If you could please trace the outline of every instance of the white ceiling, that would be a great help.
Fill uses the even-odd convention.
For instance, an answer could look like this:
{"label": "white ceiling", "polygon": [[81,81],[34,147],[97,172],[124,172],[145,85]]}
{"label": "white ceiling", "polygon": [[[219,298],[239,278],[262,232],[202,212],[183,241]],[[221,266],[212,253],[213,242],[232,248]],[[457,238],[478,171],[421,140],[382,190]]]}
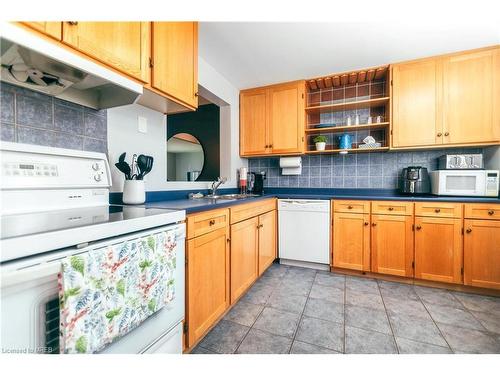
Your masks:
{"label": "white ceiling", "polygon": [[375,23],[299,23],[201,22],[199,28],[199,55],[239,89],[292,80],[310,78],[327,74],[386,64],[416,58],[496,44],[500,44],[500,28],[499,23],[486,20],[482,23],[458,22],[454,24],[421,22],[393,23],[383,20]]}

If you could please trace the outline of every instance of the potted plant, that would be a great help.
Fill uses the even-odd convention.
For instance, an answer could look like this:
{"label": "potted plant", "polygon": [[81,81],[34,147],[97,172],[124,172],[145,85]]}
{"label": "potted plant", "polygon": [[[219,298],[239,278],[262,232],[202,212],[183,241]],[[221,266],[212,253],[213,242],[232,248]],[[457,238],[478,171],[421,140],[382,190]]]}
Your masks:
{"label": "potted plant", "polygon": [[323,135],[317,135],[313,140],[315,144],[316,148],[317,151],[321,151],[325,150],[326,146],[327,137]]}

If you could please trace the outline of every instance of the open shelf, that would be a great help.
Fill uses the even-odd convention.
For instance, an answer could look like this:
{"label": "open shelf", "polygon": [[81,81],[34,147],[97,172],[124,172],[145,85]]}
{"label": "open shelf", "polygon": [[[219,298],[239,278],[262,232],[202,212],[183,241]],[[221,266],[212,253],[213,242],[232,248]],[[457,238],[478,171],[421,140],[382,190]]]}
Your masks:
{"label": "open shelf", "polygon": [[362,124],[358,125],[342,126],[327,127],[319,128],[314,128],[314,127],[306,129],[306,133],[323,133],[346,132],[360,130],[373,130],[382,129],[386,128],[389,124],[389,122],[380,122],[382,123]]}
{"label": "open shelf", "polygon": [[389,97],[383,97],[379,98],[348,102],[331,104],[306,107],[306,113],[321,112],[326,112],[341,111],[358,109],[365,108],[372,108],[376,107],[383,106],[389,103]]}
{"label": "open shelf", "polygon": [[307,154],[322,154],[335,153],[339,153],[342,151],[346,151],[349,153],[356,152],[360,152],[381,151],[388,151],[390,147],[384,146],[376,148],[363,148],[343,149],[328,149],[323,151],[311,150],[304,152]]}

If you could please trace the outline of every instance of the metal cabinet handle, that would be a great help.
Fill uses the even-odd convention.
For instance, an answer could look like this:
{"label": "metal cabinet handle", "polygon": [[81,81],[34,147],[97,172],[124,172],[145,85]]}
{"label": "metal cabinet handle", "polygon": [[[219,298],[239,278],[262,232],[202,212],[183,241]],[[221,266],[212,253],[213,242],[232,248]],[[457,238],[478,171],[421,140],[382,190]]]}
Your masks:
{"label": "metal cabinet handle", "polygon": [[437,133],[437,137],[441,137],[442,135],[442,133]]}
{"label": "metal cabinet handle", "polygon": [[471,233],[473,231],[471,230],[473,229],[470,228],[466,229],[467,234],[468,233]]}
{"label": "metal cabinet handle", "polygon": [[364,225],[367,226],[369,225],[369,222],[364,222]]}
{"label": "metal cabinet handle", "polygon": [[196,91],[194,94],[195,97],[198,97],[199,95],[198,91],[197,93]]}
{"label": "metal cabinet handle", "polygon": [[436,208],[435,211],[435,213],[439,213],[441,210],[438,208]]}
{"label": "metal cabinet handle", "polygon": [[352,205],[348,205],[348,209],[353,209],[353,206]]}
{"label": "metal cabinet handle", "polygon": [[423,228],[419,225],[417,225],[416,228],[417,230],[421,230]]}
{"label": "metal cabinet handle", "polygon": [[215,225],[215,220],[210,220],[209,223],[210,226]]}
{"label": "metal cabinet handle", "polygon": [[372,223],[372,225],[374,228],[377,224],[376,223]]}
{"label": "metal cabinet handle", "polygon": [[445,132],[444,134],[445,136],[449,136],[450,133],[449,132]]}
{"label": "metal cabinet handle", "polygon": [[68,24],[74,26],[78,25],[78,22],[76,21],[69,21]]}
{"label": "metal cabinet handle", "polygon": [[393,207],[389,207],[388,209],[389,211],[393,211],[395,209]]}
{"label": "metal cabinet handle", "polygon": [[273,148],[273,144],[271,144],[270,143],[269,148]]}
{"label": "metal cabinet handle", "polygon": [[495,212],[493,211],[495,210],[489,210],[488,213],[488,215],[492,216]]}

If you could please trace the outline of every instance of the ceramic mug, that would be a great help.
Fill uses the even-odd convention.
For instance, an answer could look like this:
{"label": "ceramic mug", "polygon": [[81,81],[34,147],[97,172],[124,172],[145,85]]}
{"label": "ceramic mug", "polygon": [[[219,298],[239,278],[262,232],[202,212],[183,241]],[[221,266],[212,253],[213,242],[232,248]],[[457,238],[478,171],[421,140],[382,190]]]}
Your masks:
{"label": "ceramic mug", "polygon": [[348,134],[344,134],[340,136],[339,137],[339,148],[342,149],[351,149],[352,147],[352,140],[350,135]]}

